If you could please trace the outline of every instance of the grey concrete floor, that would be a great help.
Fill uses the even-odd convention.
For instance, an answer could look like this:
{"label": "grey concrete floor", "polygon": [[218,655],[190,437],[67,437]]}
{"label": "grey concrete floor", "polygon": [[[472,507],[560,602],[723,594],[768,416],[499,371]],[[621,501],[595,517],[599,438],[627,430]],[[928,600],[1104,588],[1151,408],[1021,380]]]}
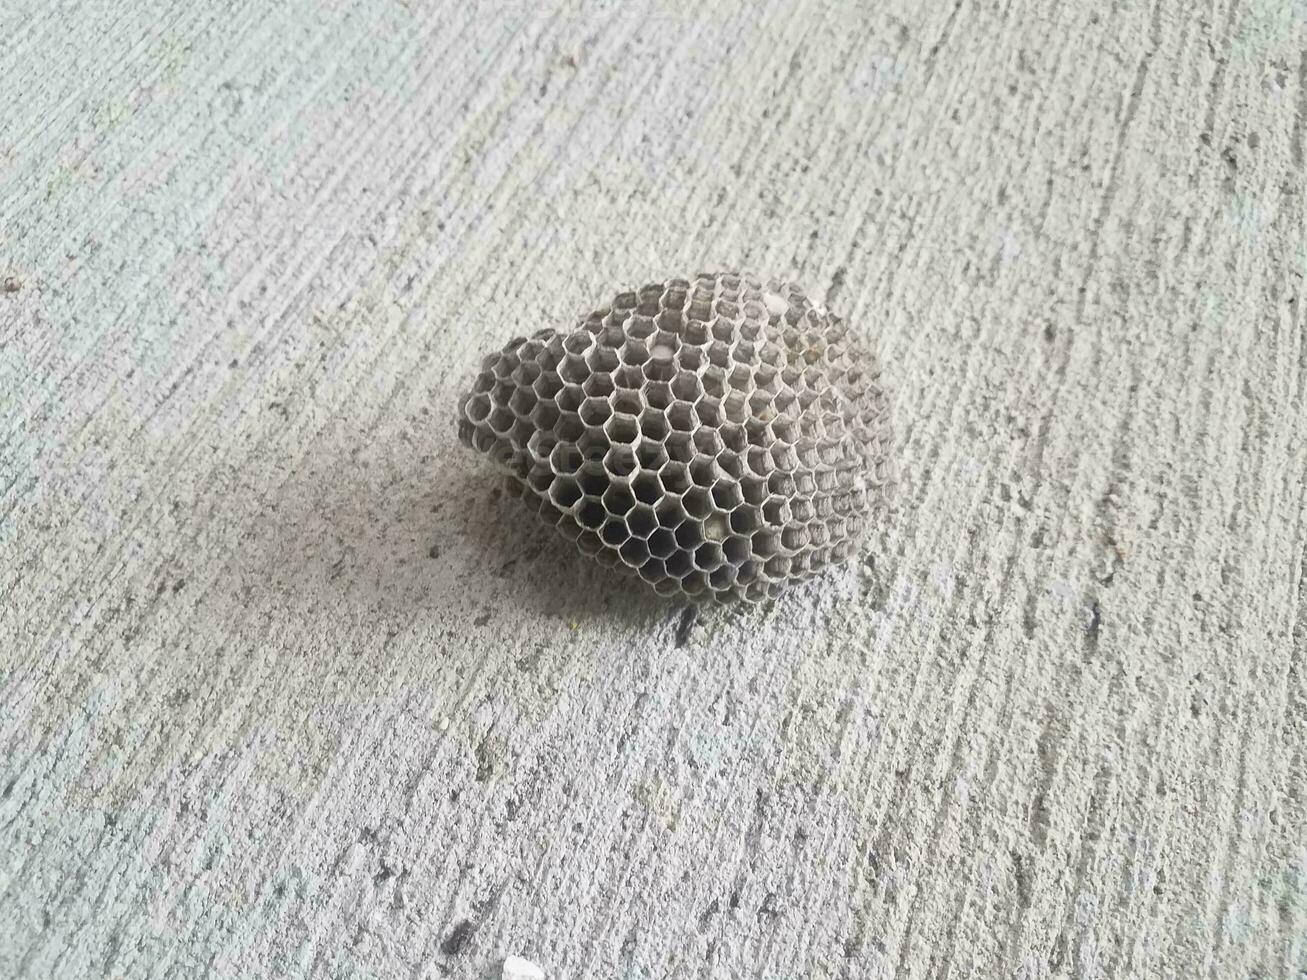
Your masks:
{"label": "grey concrete floor", "polygon": [[[530,956],[556,977],[1291,977],[1307,975],[1307,233],[1307,14],[1300,3],[1239,2],[533,3],[371,2],[15,3],[0,8],[0,976],[490,977],[509,952]],[[881,353],[892,395],[901,481],[893,508],[858,561],[765,607],[707,610],[678,638],[681,612],[558,550],[455,439],[451,409],[484,347],[576,316],[640,281],[734,266],[792,278],[852,323]]]}

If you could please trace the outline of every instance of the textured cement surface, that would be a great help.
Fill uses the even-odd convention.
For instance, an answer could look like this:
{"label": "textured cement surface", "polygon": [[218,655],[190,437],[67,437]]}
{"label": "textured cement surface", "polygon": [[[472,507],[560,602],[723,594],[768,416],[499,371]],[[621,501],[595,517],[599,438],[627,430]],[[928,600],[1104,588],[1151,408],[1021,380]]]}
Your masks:
{"label": "textured cement surface", "polygon": [[[0,976],[490,976],[515,951],[562,977],[1296,977],[1307,971],[1307,447],[1307,30],[1301,1],[987,2],[587,4],[376,2],[18,3],[0,9]],[[487,467],[457,446],[449,413],[482,348],[540,325],[566,322],[625,283],[732,265],[795,278],[874,339],[893,392],[901,481],[892,513],[861,561],[765,608],[707,612],[680,633],[681,609],[623,591],[497,497]]]}

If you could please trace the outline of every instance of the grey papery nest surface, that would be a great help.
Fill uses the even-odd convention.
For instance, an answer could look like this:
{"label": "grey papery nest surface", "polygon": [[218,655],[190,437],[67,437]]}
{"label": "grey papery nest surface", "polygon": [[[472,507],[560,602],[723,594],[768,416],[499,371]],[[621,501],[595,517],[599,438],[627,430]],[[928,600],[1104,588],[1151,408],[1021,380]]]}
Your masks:
{"label": "grey papery nest surface", "polygon": [[854,554],[889,483],[891,432],[878,361],[838,318],[817,307],[793,284],[722,272],[671,280],[617,295],[611,306],[591,313],[568,333],[546,328],[486,356],[472,389],[458,402],[458,437],[508,470],[512,486],[535,512],[583,551],[610,568],[637,575],[662,595],[757,601]]}

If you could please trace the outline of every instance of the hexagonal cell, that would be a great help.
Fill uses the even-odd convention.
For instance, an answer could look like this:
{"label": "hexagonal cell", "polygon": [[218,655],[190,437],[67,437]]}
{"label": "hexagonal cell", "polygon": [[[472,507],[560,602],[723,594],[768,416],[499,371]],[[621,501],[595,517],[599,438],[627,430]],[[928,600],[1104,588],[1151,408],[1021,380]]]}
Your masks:
{"label": "hexagonal cell", "polygon": [[737,535],[730,535],[722,544],[722,553],[727,561],[737,566],[742,564],[751,557],[751,544],[748,538]]}
{"label": "hexagonal cell", "polygon": [[637,503],[625,516],[625,521],[633,536],[644,538],[648,538],[657,527],[657,519],[653,508],[644,504]]}
{"label": "hexagonal cell", "polygon": [[683,370],[675,376],[671,383],[671,390],[673,397],[683,402],[695,402],[703,393],[702,383],[697,375]]}
{"label": "hexagonal cell", "polygon": [[653,319],[653,313],[647,313],[642,310],[630,319],[626,326],[626,334],[629,339],[643,340],[652,336],[657,329]]}
{"label": "hexagonal cell", "polygon": [[611,347],[596,345],[585,356],[585,362],[592,372],[610,373],[618,367],[620,359],[616,350]]}
{"label": "hexagonal cell", "polygon": [[[680,314],[675,312],[666,312],[658,317],[658,328],[649,339],[651,353],[658,348],[663,348],[669,350],[673,358],[681,346],[680,327]],[[662,320],[663,316],[670,316],[675,323],[675,326],[668,327],[663,325]]]}
{"label": "hexagonal cell", "polygon": [[[617,370],[613,372],[613,384],[617,385],[618,391],[624,391],[630,393],[639,399],[640,388],[644,388],[644,368],[637,365],[618,365]],[[639,404],[643,406],[645,401],[640,400]]]}
{"label": "hexagonal cell", "polygon": [[691,484],[688,465],[678,461],[668,461],[658,472],[658,478],[664,492],[678,495],[684,492]]}
{"label": "hexagonal cell", "polygon": [[692,405],[684,401],[674,401],[666,410],[667,419],[673,430],[688,433],[692,433],[699,425],[699,420]]}
{"label": "hexagonal cell", "polygon": [[754,532],[750,538],[752,554],[759,558],[766,559],[776,554],[782,547],[781,534],[773,530],[760,530]]}
{"label": "hexagonal cell", "polygon": [[493,433],[484,428],[477,428],[471,434],[470,439],[472,447],[479,452],[488,454],[495,450],[498,442]]}
{"label": "hexagonal cell", "polygon": [[529,473],[527,479],[527,486],[533,493],[546,496],[554,478],[553,473],[546,467],[534,467]]}
{"label": "hexagonal cell", "polygon": [[723,592],[732,588],[735,584],[737,576],[737,570],[732,564],[724,564],[717,567],[709,573],[709,579],[710,587],[719,592]]}
{"label": "hexagonal cell", "polygon": [[582,385],[583,394],[588,397],[595,397],[606,398],[612,395],[615,389],[615,383],[611,375],[606,372],[597,372],[590,375]]}
{"label": "hexagonal cell", "polygon": [[582,403],[579,413],[581,419],[587,426],[600,427],[608,420],[611,414],[611,408],[606,397],[588,396]]}
{"label": "hexagonal cell", "polygon": [[642,366],[647,381],[668,382],[675,377],[677,368],[673,359],[673,353],[667,348],[656,346],[651,349],[650,359]]}
{"label": "hexagonal cell", "polygon": [[686,514],[698,520],[702,520],[712,513],[712,495],[701,487],[694,487],[694,489],[686,490],[681,502],[685,509]]}
{"label": "hexagonal cell", "polygon": [[525,418],[515,417],[515,421],[509,433],[509,440],[517,447],[525,447],[530,437],[535,430],[531,424]]}
{"label": "hexagonal cell", "polygon": [[598,499],[590,497],[582,497],[580,501],[574,505],[573,513],[578,523],[584,528],[594,530],[601,528],[607,519],[607,515],[601,503]]}
{"label": "hexagonal cell", "polygon": [[813,391],[818,392],[822,391],[828,383],[824,373],[820,368],[814,366],[808,368],[804,373],[804,382],[807,387]]}
{"label": "hexagonal cell", "polygon": [[[736,339],[736,328],[733,317],[728,316],[719,316],[712,321],[711,333],[716,342],[728,348]],[[719,307],[718,314],[722,312]]]}
{"label": "hexagonal cell", "polygon": [[672,431],[667,437],[664,443],[669,459],[687,463],[694,459],[698,454],[691,433]]}
{"label": "hexagonal cell", "polygon": [[651,533],[648,540],[648,546],[650,554],[659,559],[666,559],[676,550],[677,546],[674,533],[666,527],[660,527]]}
{"label": "hexagonal cell", "polygon": [[732,511],[729,518],[730,527],[734,533],[744,535],[752,534],[763,526],[762,514],[755,506],[747,505]]}
{"label": "hexagonal cell", "polygon": [[697,346],[706,344],[711,337],[709,325],[706,321],[711,314],[705,305],[701,306],[692,303],[688,312],[690,318],[685,325],[683,335],[683,343]]}
{"label": "hexagonal cell", "polygon": [[726,419],[733,423],[742,424],[749,415],[746,397],[742,392],[732,391],[722,400],[722,411]]}
{"label": "hexagonal cell", "polygon": [[629,539],[629,533],[624,522],[620,519],[609,518],[603,526],[600,532],[600,536],[604,543],[611,547],[619,547]]}
{"label": "hexagonal cell", "polygon": [[682,372],[697,376],[706,364],[706,359],[703,353],[699,348],[683,345],[677,355],[677,365]]}
{"label": "hexagonal cell", "polygon": [[645,404],[638,391],[617,390],[610,397],[610,403],[614,412],[632,416],[639,416],[645,408]]}
{"label": "hexagonal cell", "polygon": [[585,433],[585,426],[576,412],[569,411],[560,413],[552,431],[560,441],[575,442]]}
{"label": "hexagonal cell", "polygon": [[782,496],[769,496],[762,506],[762,513],[764,521],[770,525],[777,526],[789,523],[792,518],[789,502]]}
{"label": "hexagonal cell", "polygon": [[791,471],[799,466],[798,456],[792,446],[779,443],[772,447],[771,454],[774,469],[785,471]]}
{"label": "hexagonal cell", "polygon": [[640,439],[640,431],[638,421],[633,415],[623,414],[613,414],[603,425],[603,431],[613,445],[633,445]]}
{"label": "hexagonal cell", "polygon": [[547,465],[548,461],[557,441],[551,432],[535,430],[527,441],[527,448],[533,459]]}
{"label": "hexagonal cell", "polygon": [[718,542],[723,541],[729,534],[730,529],[727,515],[720,512],[712,512],[702,519],[703,534],[706,540]]}
{"label": "hexagonal cell", "polygon": [[487,419],[491,411],[491,401],[488,395],[484,393],[476,393],[466,399],[463,405],[463,413],[466,419],[475,424],[479,424]]}
{"label": "hexagonal cell", "polygon": [[566,353],[572,355],[585,355],[594,345],[594,336],[588,332],[573,332],[563,338],[563,348]]}
{"label": "hexagonal cell", "polygon": [[650,355],[647,345],[641,340],[629,336],[619,349],[618,353],[622,363],[629,366],[640,366],[649,360]]}
{"label": "hexagonal cell", "polygon": [[653,585],[655,592],[662,597],[669,597],[674,596],[681,590],[678,581],[673,578],[668,578],[659,581]]}
{"label": "hexagonal cell", "polygon": [[701,571],[710,572],[721,566],[724,561],[721,548],[717,543],[707,542],[695,549],[693,560],[694,567]]}
{"label": "hexagonal cell", "polygon": [[585,381],[591,372],[584,359],[580,355],[567,354],[558,368],[558,373],[564,382],[579,384]]}
{"label": "hexagonal cell", "polygon": [[490,428],[498,435],[506,435],[512,427],[516,419],[512,411],[506,407],[498,407],[493,409],[487,421]]}
{"label": "hexagonal cell", "polygon": [[[754,343],[745,336],[749,328],[743,328],[741,332],[741,337],[734,345],[732,351],[734,359],[738,362],[748,364],[756,362],[757,358],[757,349]],[[752,332],[756,335],[756,330]]]}
{"label": "hexagonal cell", "polygon": [[593,531],[583,529],[576,539],[577,546],[586,556],[594,557],[600,554],[605,547],[600,537]]}
{"label": "hexagonal cell", "polygon": [[600,348],[616,351],[625,340],[625,319],[605,322],[601,330],[597,335],[597,343]]}
{"label": "hexagonal cell", "polygon": [[579,469],[584,461],[582,454],[572,442],[556,442],[550,453],[550,466],[554,473],[561,476],[573,474]]}
{"label": "hexagonal cell", "polygon": [[632,478],[631,485],[632,491],[639,502],[652,506],[660,502],[664,492],[657,474],[649,471],[641,471]]}
{"label": "hexagonal cell", "polygon": [[561,510],[568,510],[582,498],[582,492],[575,478],[567,475],[556,475],[549,487],[548,494],[550,502]]}
{"label": "hexagonal cell", "polygon": [[560,410],[565,412],[578,410],[585,397],[579,384],[571,383],[566,383],[555,396],[554,400]]}
{"label": "hexagonal cell", "polygon": [[675,528],[675,539],[678,547],[685,551],[692,551],[705,541],[702,526],[694,521],[686,521]]}
{"label": "hexagonal cell", "polygon": [[712,498],[717,507],[725,511],[730,511],[739,506],[743,503],[743,495],[740,485],[733,481],[719,481],[711,490]]}
{"label": "hexagonal cell", "polygon": [[655,513],[660,526],[670,529],[679,527],[687,518],[680,498],[664,498],[655,509]]}
{"label": "hexagonal cell", "polygon": [[620,550],[621,557],[627,564],[633,567],[638,567],[650,558],[647,542],[637,537],[626,539]]}
{"label": "hexagonal cell", "polygon": [[724,372],[729,371],[732,365],[729,345],[719,340],[714,340],[707,348],[707,358],[710,366],[720,369]]}
{"label": "hexagonal cell", "polygon": [[657,441],[662,441],[669,433],[670,427],[663,411],[652,408],[647,408],[639,415],[639,423],[641,432],[646,438]]}
{"label": "hexagonal cell", "polygon": [[509,401],[509,407],[517,417],[524,418],[528,416],[537,402],[537,398],[531,388],[525,387],[516,389]]}
{"label": "hexagonal cell", "polygon": [[696,571],[689,571],[680,577],[680,587],[689,597],[698,598],[708,592],[708,576],[704,573]]}
{"label": "hexagonal cell", "polygon": [[703,370],[701,381],[705,393],[719,399],[724,397],[728,389],[726,367],[711,364]]}
{"label": "hexagonal cell", "polygon": [[536,401],[536,408],[531,409],[531,416],[529,420],[535,429],[546,430],[552,429],[558,422],[558,406],[551,401]]}
{"label": "hexagonal cell", "polygon": [[756,389],[753,371],[743,363],[736,362],[728,373],[727,380],[731,388],[747,395],[751,395]]}
{"label": "hexagonal cell", "polygon": [[765,481],[766,477],[775,469],[775,463],[771,452],[756,446],[751,446],[745,453],[744,461],[747,472]]}
{"label": "hexagonal cell", "polygon": [[669,457],[663,444],[648,438],[642,438],[636,448],[636,454],[639,465],[643,468],[657,471],[668,462]]}
{"label": "hexagonal cell", "polygon": [[745,468],[742,456],[737,452],[728,448],[717,454],[715,461],[717,465],[719,477],[728,478],[739,481],[745,474]]}
{"label": "hexagonal cell", "polygon": [[780,381],[778,372],[775,367],[764,363],[760,363],[752,368],[756,390],[767,393],[772,399],[783,390]]}
{"label": "hexagonal cell", "polygon": [[695,486],[702,488],[711,488],[718,478],[718,471],[715,461],[707,455],[700,455],[692,459],[687,468],[691,480]]}
{"label": "hexagonal cell", "polygon": [[555,336],[546,345],[536,357],[536,361],[540,366],[543,373],[556,372],[557,366],[564,354],[561,337]]}
{"label": "hexagonal cell", "polygon": [[815,515],[815,509],[811,498],[803,497],[795,497],[791,502],[791,510],[794,520],[801,522],[806,522],[811,520]]}
{"label": "hexagonal cell", "polygon": [[703,428],[699,431],[714,432],[722,421],[721,403],[719,399],[703,393],[694,404],[695,412]]}
{"label": "hexagonal cell", "polygon": [[605,456],[603,461],[605,469],[611,478],[622,478],[629,477],[638,467],[635,451],[632,447],[623,445],[616,445],[611,447]]}
{"label": "hexagonal cell", "polygon": [[635,505],[635,499],[629,489],[611,484],[602,497],[602,502],[607,511],[611,514],[617,516],[623,515]]}
{"label": "hexagonal cell", "polygon": [[585,495],[599,497],[607,491],[610,485],[610,481],[601,461],[592,458],[586,461],[576,475],[577,482]]}
{"label": "hexagonal cell", "polygon": [[576,448],[587,462],[594,463],[602,459],[609,446],[608,440],[600,430],[587,428],[575,442]]}
{"label": "hexagonal cell", "polygon": [[490,391],[495,387],[496,381],[493,372],[486,371],[479,374],[475,380],[471,390],[474,393],[485,393]]}
{"label": "hexagonal cell", "polygon": [[785,498],[791,498],[797,493],[797,480],[794,474],[782,472],[773,472],[768,479],[768,486],[772,493]]}
{"label": "hexagonal cell", "polygon": [[641,564],[638,570],[639,576],[647,582],[654,584],[666,579],[666,570],[664,561],[656,557],[650,557]]}
{"label": "hexagonal cell", "polygon": [[670,384],[665,381],[650,380],[644,385],[641,393],[646,404],[651,407],[662,410],[667,409],[673,402]]}
{"label": "hexagonal cell", "polygon": [[791,526],[782,530],[781,538],[782,544],[787,550],[794,551],[807,547],[809,543],[806,527],[800,526]]}
{"label": "hexagonal cell", "polygon": [[692,437],[692,443],[696,454],[708,457],[715,457],[725,449],[720,434],[717,430],[704,425],[695,430]]}

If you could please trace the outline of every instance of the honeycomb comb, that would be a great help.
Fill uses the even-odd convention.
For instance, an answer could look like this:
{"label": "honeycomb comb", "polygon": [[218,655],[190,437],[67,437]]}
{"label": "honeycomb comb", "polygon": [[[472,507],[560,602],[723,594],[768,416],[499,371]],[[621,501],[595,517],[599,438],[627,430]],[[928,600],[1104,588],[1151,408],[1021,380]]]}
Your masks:
{"label": "honeycomb comb", "polygon": [[509,473],[511,486],[548,523],[605,566],[637,575],[662,595],[758,601],[853,555],[891,476],[889,412],[876,356],[860,347],[840,320],[815,306],[792,284],[723,272],[671,280],[623,293],[565,334],[546,328],[486,356],[472,388],[458,403],[458,434],[463,443],[490,456]]}

